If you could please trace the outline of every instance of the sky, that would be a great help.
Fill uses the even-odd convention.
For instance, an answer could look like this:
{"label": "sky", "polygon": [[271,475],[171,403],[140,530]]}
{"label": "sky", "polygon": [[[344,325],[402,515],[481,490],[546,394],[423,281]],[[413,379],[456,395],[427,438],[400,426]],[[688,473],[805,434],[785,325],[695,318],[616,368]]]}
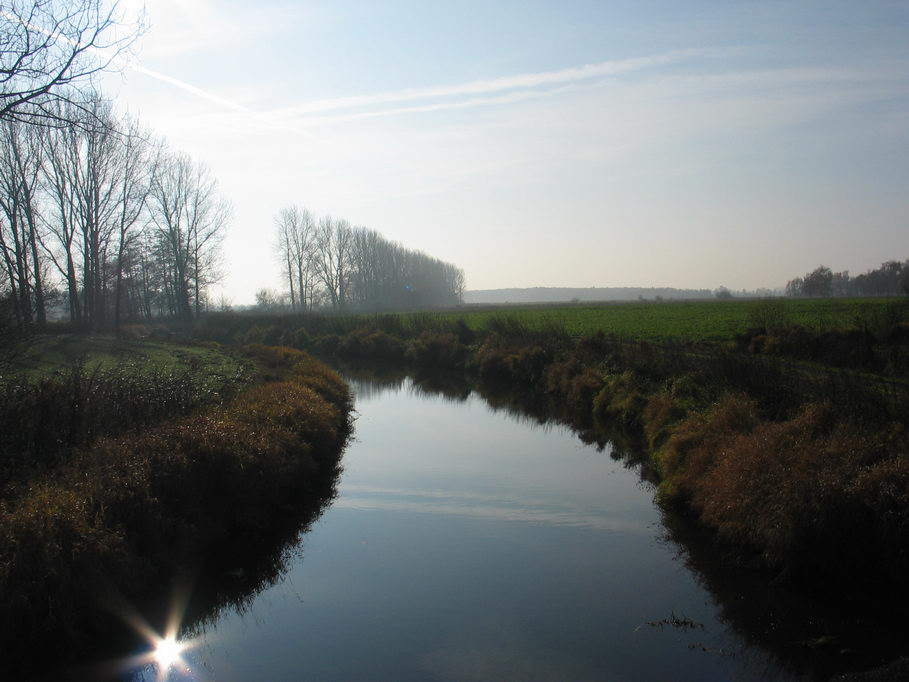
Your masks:
{"label": "sky", "polygon": [[821,264],[857,275],[889,259],[909,259],[909,4],[903,0],[679,0],[516,1],[378,0],[319,2],[280,0],[121,0],[123,14],[133,17],[144,5],[147,28],[128,67],[104,77],[103,87],[122,111],[135,115],[171,144],[209,166],[233,209],[224,244],[222,294],[236,304],[251,303],[258,288],[282,286],[274,244],[274,215],[292,203],[377,230],[387,238],[463,267],[468,289],[544,286],[572,287],[647,286],[748,289],[779,286]]}

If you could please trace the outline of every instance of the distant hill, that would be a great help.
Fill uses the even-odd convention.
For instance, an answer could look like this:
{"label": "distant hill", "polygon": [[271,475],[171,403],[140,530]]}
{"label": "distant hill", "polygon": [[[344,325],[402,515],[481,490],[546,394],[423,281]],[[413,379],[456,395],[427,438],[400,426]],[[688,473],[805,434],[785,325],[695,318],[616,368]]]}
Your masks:
{"label": "distant hill", "polygon": [[638,287],[607,287],[577,288],[553,287],[535,287],[531,288],[515,288],[484,290],[470,290],[464,292],[463,299],[465,304],[537,303],[569,302],[574,300],[583,301],[630,301],[644,298],[652,300],[660,297],[665,300],[674,299],[700,299],[713,297],[713,292],[708,289],[646,288]]}

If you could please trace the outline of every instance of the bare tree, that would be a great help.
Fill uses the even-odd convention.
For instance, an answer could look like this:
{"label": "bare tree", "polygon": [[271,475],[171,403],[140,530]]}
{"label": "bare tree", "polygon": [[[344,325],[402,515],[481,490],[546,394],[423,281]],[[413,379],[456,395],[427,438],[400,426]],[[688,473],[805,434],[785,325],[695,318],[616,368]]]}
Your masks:
{"label": "bare tree", "polygon": [[145,208],[150,189],[150,181],[154,172],[149,135],[135,120],[125,121],[125,127],[121,134],[121,142],[117,156],[117,167],[119,179],[119,186],[115,199],[116,209],[114,217],[116,224],[118,247],[115,265],[116,272],[114,324],[119,327],[123,300],[123,281],[127,257],[141,232],[136,228],[140,226],[140,218]]}
{"label": "bare tree", "polygon": [[275,219],[277,231],[277,249],[286,270],[292,309],[309,310],[313,304],[316,279],[315,258],[317,242],[316,237],[316,224],[312,215],[307,209],[296,206],[292,206],[281,210]]}
{"label": "bare tree", "polygon": [[13,297],[15,315],[20,329],[30,328],[33,322],[42,327],[46,320],[43,276],[42,255],[39,251],[38,218],[38,194],[39,174],[42,165],[40,131],[12,121],[4,121],[0,126],[0,227],[0,251]]}
{"label": "bare tree", "polygon": [[119,287],[111,292],[111,280],[119,280],[120,258],[128,243],[129,232],[138,219],[143,197],[136,198],[136,193],[147,192],[147,183],[139,172],[144,160],[135,140],[127,129],[128,123],[123,123],[114,116],[110,103],[94,93],[86,111],[73,105],[58,107],[58,114],[69,123],[44,132],[46,161],[44,168],[46,191],[49,201],[45,245],[60,273],[66,279],[72,318],[96,329],[106,324],[110,311],[110,295],[119,296]]}
{"label": "bare tree", "polygon": [[117,3],[108,4],[100,0],[0,0],[0,119],[14,120],[51,125],[61,124],[59,102],[66,101],[81,107],[86,103],[77,88],[90,82],[95,74],[120,63],[123,55],[142,32],[141,21],[127,27],[119,21]]}
{"label": "bare tree", "polygon": [[[78,192],[82,131],[77,125],[67,125],[56,129],[44,136],[45,162],[43,167],[44,185],[47,197],[47,209],[45,213],[45,248],[66,284],[70,319],[78,325],[82,318],[80,286],[77,270],[79,219],[80,213]],[[78,116],[77,111],[67,112]]]}
{"label": "bare tree", "polygon": [[317,250],[315,260],[316,271],[334,310],[344,309],[347,305],[353,240],[353,232],[348,222],[344,220],[334,220],[330,217],[324,217],[319,222],[316,234]]}
{"label": "bare tree", "polygon": [[163,151],[158,160],[149,195],[150,218],[156,230],[160,249],[159,258],[164,259],[165,286],[173,302],[172,311],[180,318],[188,320],[200,313],[206,288],[217,276],[216,266],[221,239],[230,215],[230,206],[217,194],[217,184],[206,167],[195,163],[186,155]]}

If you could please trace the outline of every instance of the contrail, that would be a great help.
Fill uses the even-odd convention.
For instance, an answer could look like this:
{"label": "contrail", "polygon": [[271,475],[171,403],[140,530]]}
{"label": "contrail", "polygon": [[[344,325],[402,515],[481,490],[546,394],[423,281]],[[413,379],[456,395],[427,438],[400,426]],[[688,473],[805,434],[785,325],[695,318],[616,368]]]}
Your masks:
{"label": "contrail", "polygon": [[358,108],[375,104],[397,103],[425,99],[444,98],[465,95],[481,95],[521,88],[533,88],[542,86],[572,83],[598,77],[617,75],[650,67],[672,63],[688,57],[706,54],[704,50],[678,50],[658,55],[608,61],[571,67],[554,71],[522,74],[456,84],[402,90],[383,93],[318,100],[297,106],[273,111],[272,116],[293,116],[319,113],[340,109]]}
{"label": "contrail", "polygon": [[495,96],[474,98],[445,102],[438,102],[408,106],[326,116],[307,117],[303,119],[309,126],[330,124],[365,119],[395,116],[416,113],[426,113],[438,111],[463,109],[494,105],[509,104],[553,96],[570,92],[576,92],[602,86],[605,82],[601,80],[591,84],[581,84],[570,83],[557,88],[542,90],[519,90]]}
{"label": "contrail", "polygon": [[148,68],[133,64],[121,59],[120,61],[123,66],[143,75],[156,79],[174,86],[196,96],[221,106],[249,116],[269,128],[298,134],[318,142],[326,144],[324,139],[304,129],[296,127],[279,124],[259,112],[243,105],[210,92],[179,79]]}

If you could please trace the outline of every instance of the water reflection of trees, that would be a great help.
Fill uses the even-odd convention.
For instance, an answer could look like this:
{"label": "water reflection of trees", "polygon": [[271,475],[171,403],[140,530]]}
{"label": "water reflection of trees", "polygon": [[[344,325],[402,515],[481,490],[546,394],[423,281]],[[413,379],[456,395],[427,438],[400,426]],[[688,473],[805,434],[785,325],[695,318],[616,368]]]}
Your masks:
{"label": "water reflection of trees", "polygon": [[300,508],[290,509],[270,526],[268,533],[247,539],[241,544],[232,543],[208,559],[187,608],[182,633],[190,637],[198,635],[208,626],[218,621],[222,613],[228,610],[244,612],[261,592],[283,579],[292,564],[302,554],[302,538],[328,508],[336,496],[342,468],[340,463],[316,480],[314,486],[301,494],[300,499],[307,501]]}
{"label": "water reflection of trees", "polygon": [[642,479],[651,483],[656,480],[649,459],[632,436],[607,424],[594,423],[590,415],[571,410],[566,404],[541,391],[518,389],[506,383],[486,381],[465,372],[408,366],[400,363],[377,363],[373,361],[336,361],[335,367],[354,388],[358,398],[371,400],[379,398],[386,392],[395,392],[405,389],[418,396],[439,397],[449,402],[462,403],[473,395],[483,400],[488,408],[532,430],[548,431],[554,428],[567,428],[584,443],[610,455],[612,459],[639,473]]}
{"label": "water reflection of trees", "polygon": [[[794,588],[761,569],[751,567],[741,558],[734,560],[724,555],[716,537],[709,531],[676,514],[663,512],[664,539],[676,549],[677,555],[711,597],[718,610],[720,620],[748,644],[760,648],[781,668],[807,680],[827,680],[846,671],[872,668],[904,654],[907,632],[904,624],[882,623],[878,617],[856,618],[856,614],[835,601]],[[767,660],[756,656],[754,666],[768,666]]]}

